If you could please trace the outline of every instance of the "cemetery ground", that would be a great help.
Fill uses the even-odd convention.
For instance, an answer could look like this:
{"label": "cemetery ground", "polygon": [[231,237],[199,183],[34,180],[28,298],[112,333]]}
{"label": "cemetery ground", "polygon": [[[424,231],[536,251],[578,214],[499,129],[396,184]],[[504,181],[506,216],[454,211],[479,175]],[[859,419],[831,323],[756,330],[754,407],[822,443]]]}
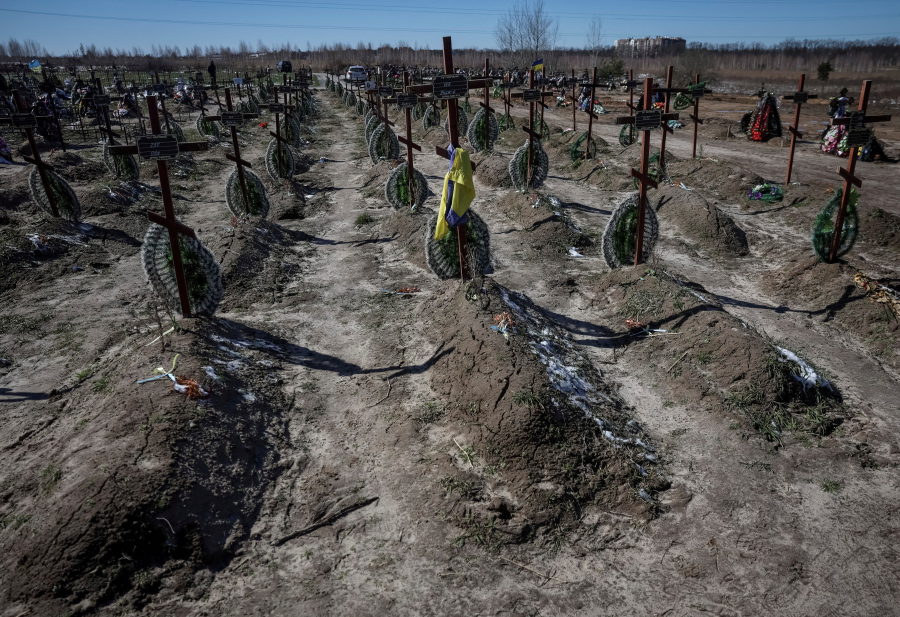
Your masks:
{"label": "cemetery ground", "polygon": [[[762,180],[783,181],[787,150],[778,139],[761,145],[729,136],[754,100],[712,95],[701,100],[700,157],[691,160],[690,121],[667,140],[668,176],[649,196],[659,218],[660,240],[648,264],[609,271],[599,241],[612,210],[634,189],[629,174],[641,146],[620,147],[611,117],[627,113],[621,93],[600,97],[610,114],[594,122],[598,157],[573,165],[567,147],[587,127],[584,113],[571,132],[571,107],[548,110],[550,173],[544,187],[524,194],[511,189],[506,163],[526,137],[519,128],[501,133],[492,156],[476,154],[476,210],[490,228],[491,267],[468,285],[436,279],[424,261],[425,224],[438,207],[446,163],[431,146],[448,144],[447,132],[414,124],[417,163],[432,193],[416,214],[392,209],[383,197],[390,164],[368,160],[361,118],[334,94],[320,89],[317,112],[305,124],[294,180],[277,185],[265,177],[271,209],[268,221],[229,219],[223,184],[233,168],[218,145],[169,165],[177,213],[219,260],[227,293],[215,316],[173,322],[147,285],[139,256],[148,210],[161,211],[154,164],[141,164],[142,190],[114,201],[97,147],[42,154],[72,183],[85,212],[80,227],[47,218],[30,202],[26,166],[1,169],[0,395],[0,615],[555,615],[799,615],[896,614],[900,588],[900,440],[898,321],[853,284],[858,270],[896,289],[900,283],[900,176],[894,163],[860,163],[860,240],[839,264],[820,264],[810,249],[809,228],[840,179],[834,171],[844,160],[822,154],[811,136],[798,147],[792,180],[781,203],[748,202],[745,194]],[[837,394],[811,396],[786,371],[775,346],[797,353],[831,382]],[[269,133],[256,122],[241,129],[241,156],[261,170]],[[173,391],[168,380],[135,383],[171,367],[212,392],[199,402]],[[897,122],[876,129],[892,158],[900,154]],[[491,327],[504,312],[515,322],[508,339]],[[825,113],[810,103],[801,121],[825,121]],[[607,422],[602,430],[580,410],[586,405]],[[666,333],[628,328],[627,318]]]}

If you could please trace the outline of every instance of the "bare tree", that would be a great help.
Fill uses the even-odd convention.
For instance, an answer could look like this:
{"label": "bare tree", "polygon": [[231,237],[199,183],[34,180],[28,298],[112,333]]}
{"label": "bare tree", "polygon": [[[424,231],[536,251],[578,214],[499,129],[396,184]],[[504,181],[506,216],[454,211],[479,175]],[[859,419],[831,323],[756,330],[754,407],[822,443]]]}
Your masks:
{"label": "bare tree", "polygon": [[496,40],[502,52],[510,54],[517,65],[526,66],[554,49],[558,34],[558,22],[545,11],[544,0],[519,0],[505,15],[501,16],[495,29]]}
{"label": "bare tree", "polygon": [[594,16],[589,23],[586,38],[586,47],[590,55],[590,66],[597,66],[598,61],[602,50],[603,37],[602,28],[602,21],[600,17]]}

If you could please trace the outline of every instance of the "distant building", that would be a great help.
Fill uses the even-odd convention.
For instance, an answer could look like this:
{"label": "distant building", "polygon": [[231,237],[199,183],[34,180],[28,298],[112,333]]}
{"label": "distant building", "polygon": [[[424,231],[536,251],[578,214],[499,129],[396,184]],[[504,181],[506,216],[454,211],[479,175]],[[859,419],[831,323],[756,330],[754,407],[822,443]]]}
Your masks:
{"label": "distant building", "polygon": [[616,40],[615,45],[616,53],[621,57],[635,57],[654,56],[662,54],[679,53],[686,50],[686,40],[680,37],[664,37],[658,36],[654,38],[649,37],[637,39],[629,38]]}

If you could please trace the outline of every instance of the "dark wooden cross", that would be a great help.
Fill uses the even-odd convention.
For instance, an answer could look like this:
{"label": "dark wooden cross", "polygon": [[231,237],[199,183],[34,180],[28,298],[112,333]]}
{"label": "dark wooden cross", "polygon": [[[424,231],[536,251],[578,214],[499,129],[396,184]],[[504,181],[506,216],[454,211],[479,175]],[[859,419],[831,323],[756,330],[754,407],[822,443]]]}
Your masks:
{"label": "dark wooden cross", "polygon": [[147,215],[149,220],[165,227],[168,231],[173,260],[173,265],[179,296],[182,314],[186,318],[191,316],[190,306],[179,240],[179,234],[196,239],[195,231],[176,220],[168,176],[167,161],[176,159],[180,152],[208,151],[208,142],[186,142],[178,143],[174,135],[166,135],[162,133],[156,102],[156,96],[147,96],[148,112],[152,134],[137,137],[136,145],[110,146],[110,153],[114,155],[139,154],[142,158],[157,161],[164,212],[164,216],[148,210]]}
{"label": "dark wooden cross", "polygon": [[858,110],[850,115],[832,121],[832,126],[841,125],[848,127],[848,145],[850,149],[846,168],[838,168],[837,172],[844,180],[840,206],[835,223],[834,233],[829,261],[834,262],[840,249],[842,229],[847,207],[850,197],[851,186],[861,187],[862,181],[854,175],[858,149],[867,143],[871,135],[871,130],[864,125],[868,123],[886,122],[891,119],[891,115],[871,116],[866,114],[872,81],[867,79],[862,85]]}
{"label": "dark wooden cross", "polygon": [[35,116],[30,113],[27,105],[18,90],[13,90],[13,97],[18,112],[0,121],[11,124],[14,128],[23,129],[30,145],[32,156],[23,156],[24,160],[36,166],[51,208],[52,217],[59,217],[59,213],[55,198],[55,193],[52,189],[49,178],[46,172],[54,170],[53,166],[41,160],[34,134],[38,119],[50,119],[52,116]]}
{"label": "dark wooden cross", "polygon": [[[510,95],[510,97],[521,98],[529,104],[529,119],[527,127],[523,126],[522,129],[528,136],[528,146],[526,164],[526,168],[525,191],[527,192],[530,183],[532,162],[531,158],[532,150],[533,140],[542,138],[541,132],[533,130],[535,115],[535,104],[541,105],[541,114],[547,106],[543,101],[544,96],[552,96],[553,92],[545,92],[534,89],[527,89],[522,92]],[[534,69],[529,69],[529,84],[534,84]]]}
{"label": "dark wooden cross", "polygon": [[635,87],[639,84],[639,81],[633,79],[633,69],[629,69],[628,73],[628,77],[625,83],[626,88],[629,93],[629,101],[627,105],[629,109],[629,113],[633,116],[636,109],[634,102],[634,91]]}
{"label": "dark wooden cross", "polygon": [[[595,97],[596,88],[599,84],[597,82],[597,68],[594,66],[590,85],[590,99],[587,110],[588,116],[588,121],[587,140],[585,144],[585,152],[584,159],[587,160],[590,158],[590,144],[592,140],[592,125],[594,118],[599,120],[599,116],[593,111],[593,101]],[[582,86],[589,85],[584,83],[583,82]]]}
{"label": "dark wooden cross", "polygon": [[[456,93],[456,96],[447,99],[448,119],[448,128],[451,144],[455,149],[460,147],[458,128],[458,99],[463,93]],[[465,281],[470,276],[467,258],[466,231],[464,224],[456,227],[459,255],[461,280]],[[454,71],[451,36],[442,37],[443,49],[443,68],[445,76],[454,76]],[[436,99],[444,95],[438,93],[439,88],[437,84],[424,84],[419,86],[411,86],[406,89],[410,93],[427,93],[431,91]],[[465,90],[487,87],[493,82],[490,78],[478,80],[466,80]],[[449,160],[450,155],[447,149],[436,145],[435,153]],[[472,170],[475,171],[476,166],[472,162]]]}
{"label": "dark wooden cross", "polygon": [[575,76],[575,69],[572,69],[572,73],[571,82],[572,88],[571,101],[573,109],[573,125],[572,130],[576,132],[577,126],[577,119],[576,115],[578,106],[577,101],[576,93],[576,89],[578,84],[577,80]]}
{"label": "dark wooden cross", "polygon": [[258,114],[233,111],[233,107],[230,88],[224,87],[227,112],[222,112],[218,115],[205,117],[211,121],[219,121],[231,130],[232,141],[234,154],[225,152],[226,159],[233,161],[236,165],[246,213],[249,214],[250,203],[247,191],[244,167],[252,168],[252,164],[248,161],[241,159],[237,131],[237,127],[243,125],[245,120],[257,118]]}
{"label": "dark wooden cross", "polygon": [[642,261],[645,208],[648,187],[658,188],[658,183],[649,176],[650,131],[660,127],[661,123],[673,119],[678,119],[678,114],[664,114],[659,110],[652,110],[653,79],[648,77],[644,82],[644,101],[643,110],[638,110],[634,116],[616,117],[616,124],[634,124],[637,131],[642,131],[641,167],[640,171],[632,169],[630,174],[639,180],[638,222],[634,265],[639,265]]}
{"label": "dark wooden cross", "polygon": [[[387,103],[396,103],[403,111],[405,115],[405,123],[406,135],[398,137],[398,140],[406,146],[407,154],[407,174],[409,194],[412,200],[416,193],[414,189],[414,173],[413,150],[422,151],[421,146],[413,142],[412,138],[411,117],[412,108],[421,103],[431,102],[430,98],[422,97],[418,97],[414,94],[406,94],[396,98],[384,100]],[[405,70],[403,74],[404,85],[404,89],[407,93],[410,88],[410,74]],[[422,204],[412,204],[418,206]]]}
{"label": "dark wooden cross", "polygon": [[795,104],[795,114],[793,126],[788,127],[792,135],[785,184],[789,184],[791,179],[793,162],[795,151],[796,140],[802,136],[799,125],[801,105],[809,99],[818,98],[815,94],[811,95],[804,91],[805,81],[805,74],[801,74],[799,79],[798,90],[794,95],[783,96],[787,100],[792,100]]}
{"label": "dark wooden cross", "polygon": [[[694,121],[693,132],[692,159],[696,157],[697,142],[698,134],[698,126],[704,122],[699,116],[699,99],[701,95],[709,92],[706,89],[702,90],[695,89],[691,91],[694,100],[693,111],[689,116]],[[695,74],[695,85],[700,83],[700,74]]]}
{"label": "dark wooden cross", "polygon": [[[381,84],[376,93],[378,100],[376,107],[376,115],[383,121],[385,129],[384,135],[387,136],[391,126],[395,124],[389,119],[388,110],[389,101],[397,101],[393,98],[394,94],[393,87],[386,85],[386,72],[382,70],[381,79]],[[383,106],[383,114],[382,111],[382,104]]]}

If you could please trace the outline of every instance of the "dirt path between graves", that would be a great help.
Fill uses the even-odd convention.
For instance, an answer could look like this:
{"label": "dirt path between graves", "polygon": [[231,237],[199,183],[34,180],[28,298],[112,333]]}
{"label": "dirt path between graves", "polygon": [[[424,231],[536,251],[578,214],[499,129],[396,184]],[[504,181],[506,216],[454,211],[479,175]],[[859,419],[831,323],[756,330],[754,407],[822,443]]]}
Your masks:
{"label": "dirt path between graves", "polygon": [[[232,552],[186,578],[161,565],[141,602],[128,595],[103,604],[76,603],[63,590],[50,605],[29,597],[10,602],[10,579],[1,579],[0,617],[17,617],[40,605],[113,615],[618,615],[799,615],[894,614],[900,594],[898,396],[900,385],[894,358],[874,355],[859,337],[838,327],[831,318],[769,294],[766,277],[778,278],[799,258],[795,246],[806,241],[805,229],[787,222],[797,209],[754,214],[733,198],[716,202],[747,233],[750,253],[737,259],[709,253],[666,221],[667,207],[660,207],[661,239],[650,267],[697,283],[712,302],[702,315],[731,315],[812,361],[840,386],[853,417],[829,437],[776,448],[726,412],[700,405],[669,380],[670,357],[647,363],[644,343],[611,336],[607,296],[595,285],[607,271],[598,242],[611,212],[627,194],[579,181],[556,160],[541,194],[559,198],[560,217],[548,212],[547,223],[567,219],[587,240],[577,256],[537,238],[543,223],[509,205],[512,190],[479,183],[475,208],[491,229],[491,278],[508,289],[525,294],[569,335],[603,381],[610,382],[652,439],[671,489],[659,491],[655,517],[586,506],[578,525],[558,530],[555,539],[484,547],[469,539],[454,514],[460,494],[446,479],[477,464],[461,456],[459,441],[471,422],[451,411],[456,402],[435,391],[434,368],[459,352],[422,324],[438,321],[431,298],[452,296],[459,282],[436,280],[419,253],[427,214],[436,210],[446,164],[424,140],[415,164],[427,177],[432,194],[417,215],[394,211],[383,199],[384,172],[363,155],[362,120],[333,94],[319,91],[317,112],[304,135],[308,169],[297,175],[293,196],[270,189],[272,223],[242,233],[278,236],[278,249],[255,263],[246,287],[234,281],[216,318],[230,330],[221,342],[226,354],[249,354],[246,341],[256,341],[260,378],[241,385],[244,402],[233,413],[254,415],[252,397],[278,401],[259,424],[257,459],[268,461],[251,514],[223,513],[244,525]],[[0,351],[15,355],[15,365],[3,369],[1,392],[45,392],[63,382],[79,391],[71,374],[88,360],[127,362],[145,372],[172,355],[143,351],[139,344],[156,336],[128,307],[148,300],[136,247],[131,246],[93,278],[52,278],[4,292],[3,307],[32,320],[53,308],[53,325],[92,316],[90,333],[74,348],[65,330],[17,350],[13,332],[2,332]],[[0,399],[2,463],[25,466],[39,479],[55,443],[71,450],[99,450],[103,435],[74,432],[78,418],[54,420],[58,397]],[[218,196],[229,167],[192,184],[184,220],[206,237],[227,237]],[[35,524],[49,525],[36,511],[50,491],[36,479],[27,499],[2,488],[0,540],[4,546]],[[861,245],[873,274],[896,282],[900,272],[889,251]],[[247,129],[246,157],[256,162],[268,140]],[[39,446],[32,439],[45,419],[66,425]],[[140,336],[110,342],[95,331],[125,330],[141,322]],[[520,139],[501,139],[494,155],[508,160]],[[765,176],[762,157],[741,160],[741,166]],[[504,361],[489,357],[485,370],[501,370]],[[97,227],[113,229],[116,221],[86,219]],[[302,197],[302,215],[283,216]],[[684,139],[674,139],[673,153],[684,157]],[[411,295],[384,294],[408,287],[421,288]],[[727,146],[706,155],[733,158]],[[190,358],[195,349],[175,342]],[[28,510],[33,520],[11,519]],[[75,480],[63,472],[60,487]],[[122,393],[99,391],[108,400]]]}

